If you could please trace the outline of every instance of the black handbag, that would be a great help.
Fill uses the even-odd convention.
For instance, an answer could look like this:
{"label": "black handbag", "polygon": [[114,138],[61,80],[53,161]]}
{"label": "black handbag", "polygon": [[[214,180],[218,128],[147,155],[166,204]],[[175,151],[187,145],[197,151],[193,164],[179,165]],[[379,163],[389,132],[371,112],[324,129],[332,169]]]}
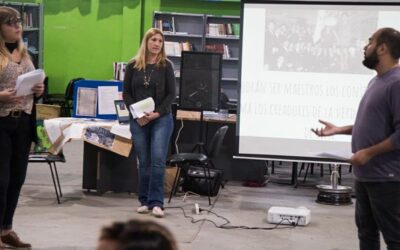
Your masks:
{"label": "black handbag", "polygon": [[208,195],[208,184],[209,184],[208,180],[211,180],[210,196],[215,196],[218,194],[222,181],[223,171],[219,169],[206,169],[207,180],[205,176],[204,169],[200,167],[191,166],[187,171],[182,186],[183,191],[190,191],[200,195]]}

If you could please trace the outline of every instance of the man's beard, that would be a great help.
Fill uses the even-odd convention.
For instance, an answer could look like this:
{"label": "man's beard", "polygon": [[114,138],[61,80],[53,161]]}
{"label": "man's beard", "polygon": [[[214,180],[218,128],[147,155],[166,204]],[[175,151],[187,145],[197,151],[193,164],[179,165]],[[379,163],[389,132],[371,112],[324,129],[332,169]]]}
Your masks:
{"label": "man's beard", "polygon": [[377,53],[377,49],[375,49],[369,56],[365,56],[365,57],[362,63],[363,63],[364,66],[370,69],[375,69],[376,65],[380,62],[379,61]]}

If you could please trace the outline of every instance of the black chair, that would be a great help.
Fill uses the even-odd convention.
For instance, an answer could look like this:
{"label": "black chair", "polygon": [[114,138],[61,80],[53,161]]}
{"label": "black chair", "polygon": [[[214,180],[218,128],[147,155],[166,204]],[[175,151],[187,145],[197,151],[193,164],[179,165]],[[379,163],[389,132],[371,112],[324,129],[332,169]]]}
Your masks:
{"label": "black chair", "polygon": [[66,117],[70,117],[72,112],[71,113],[73,106],[72,104],[73,100],[74,83],[80,80],[84,80],[84,78],[78,77],[80,78],[75,78],[69,81],[64,94],[47,94],[44,99],[43,102],[45,104],[50,104],[59,105],[61,108],[61,116]]}
{"label": "black chair", "polygon": [[29,156],[29,163],[47,163],[49,166],[53,183],[55,191],[58,204],[61,204],[60,199],[63,196],[61,188],[57,169],[56,162],[60,162],[65,163],[65,158],[62,152],[62,150],[59,154],[55,155],[48,153],[43,152],[39,153],[32,152]]}
{"label": "black chair", "polygon": [[54,118],[59,117],[60,113],[60,109],[55,109],[59,112],[54,113],[49,111],[54,111],[53,108],[47,105],[35,105],[36,118],[37,138],[37,142],[31,150],[28,160],[29,163],[47,163],[49,166],[57,199],[58,204],[60,204],[60,197],[63,197],[62,192],[58,174],[56,162],[60,162],[65,163],[65,158],[62,151],[57,154],[50,153],[52,145],[45,130],[44,125],[44,119]]}
{"label": "black chair", "polygon": [[211,179],[210,168],[216,168],[212,161],[219,153],[225,136],[229,126],[222,126],[217,130],[209,144],[206,150],[205,154],[201,153],[180,153],[172,155],[167,161],[169,165],[174,165],[178,167],[178,170],[174,180],[173,186],[171,190],[168,203],[170,203],[173,194],[175,194],[179,185],[181,177],[181,171],[182,169],[186,171],[186,173],[190,166],[194,166],[201,167],[204,172],[204,176],[207,183],[208,195],[208,201],[211,206]]}

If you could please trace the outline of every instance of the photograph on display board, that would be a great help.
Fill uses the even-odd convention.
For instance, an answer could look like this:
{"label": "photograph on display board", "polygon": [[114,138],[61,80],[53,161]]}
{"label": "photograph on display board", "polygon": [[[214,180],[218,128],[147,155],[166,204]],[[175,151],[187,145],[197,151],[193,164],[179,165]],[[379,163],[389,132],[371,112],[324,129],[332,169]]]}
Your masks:
{"label": "photograph on display board", "polygon": [[97,88],[91,88],[79,87],[78,89],[77,102],[76,115],[79,116],[91,116],[95,117],[96,116],[97,108]]}

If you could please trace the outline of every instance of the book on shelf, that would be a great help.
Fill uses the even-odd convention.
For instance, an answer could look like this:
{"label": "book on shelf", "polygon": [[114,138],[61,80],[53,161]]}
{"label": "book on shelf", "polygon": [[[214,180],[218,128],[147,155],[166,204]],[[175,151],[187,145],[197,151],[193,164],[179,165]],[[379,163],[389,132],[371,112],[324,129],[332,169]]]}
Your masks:
{"label": "book on shelf", "polygon": [[172,23],[171,21],[172,32],[176,33],[174,32],[176,32],[175,25],[175,19],[173,15],[172,17]]}
{"label": "book on shelf", "polygon": [[232,24],[231,23],[227,23],[226,26],[226,34],[229,35],[233,35],[233,31]]}
{"label": "book on shelf", "polygon": [[160,19],[158,20],[156,20],[155,23],[155,28],[159,28],[158,29],[162,30],[163,25],[163,21]]}
{"label": "book on shelf", "polygon": [[220,24],[210,23],[208,24],[207,25],[207,34],[213,36],[217,36],[219,33],[219,28],[218,28]]}
{"label": "book on shelf", "polygon": [[181,54],[182,49],[181,48],[180,43],[177,42],[165,41],[164,46],[165,44],[165,51],[167,55],[172,56],[180,56]]}
{"label": "book on shelf", "polygon": [[218,23],[208,23],[207,26],[207,34],[211,36],[227,36],[238,35],[233,31],[235,30],[234,26],[237,24],[228,23],[224,24]]}
{"label": "book on shelf", "polygon": [[183,42],[181,43],[182,47],[182,51],[193,51],[193,45],[189,42]]}
{"label": "book on shelf", "polygon": [[166,20],[164,20],[160,19],[155,21],[155,28],[157,28],[161,30],[166,33],[173,33],[175,32],[175,28],[174,19],[172,16],[172,21]]}
{"label": "book on shelf", "polygon": [[23,19],[23,27],[28,28],[32,28],[34,27],[33,20],[33,13],[29,12],[24,12],[22,17]]}
{"label": "book on shelf", "polygon": [[114,80],[116,80],[123,81],[124,79],[125,74],[126,70],[127,63],[123,62],[114,62],[113,64]]}
{"label": "book on shelf", "polygon": [[211,52],[215,52],[220,53],[222,54],[224,59],[232,58],[231,57],[229,47],[228,45],[224,44],[206,44],[205,47],[205,51]]}
{"label": "book on shelf", "polygon": [[233,35],[238,36],[240,36],[240,24],[238,23],[233,23],[232,26]]}
{"label": "book on shelf", "polygon": [[181,52],[184,51],[192,51],[193,49],[193,44],[192,44],[189,42],[184,42],[178,43],[180,42],[165,41],[165,49],[167,56],[181,56]]}

